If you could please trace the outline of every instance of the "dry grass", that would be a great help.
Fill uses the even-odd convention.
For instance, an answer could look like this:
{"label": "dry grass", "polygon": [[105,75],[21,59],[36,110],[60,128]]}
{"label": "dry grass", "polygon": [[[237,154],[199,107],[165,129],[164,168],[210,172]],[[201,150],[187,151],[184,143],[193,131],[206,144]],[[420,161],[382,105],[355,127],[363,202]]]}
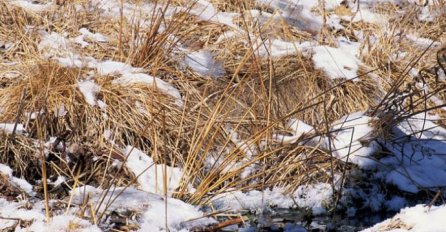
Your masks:
{"label": "dry grass", "polygon": [[[368,23],[344,23],[345,30],[336,31],[326,28],[323,43],[330,44],[336,34],[357,40],[354,30],[362,30],[370,42],[374,34],[376,41],[363,44],[362,66],[358,80],[331,79],[315,68],[311,59],[299,53],[281,57],[260,57],[254,42],[260,38],[302,41],[315,39],[310,34],[293,28],[283,20],[258,23],[248,14],[235,20],[246,34],[223,40],[217,39],[225,32],[232,31],[230,27],[202,20],[191,14],[188,8],[171,15],[162,10],[155,10],[146,15],[150,23],[145,28],[123,16],[106,20],[97,9],[87,10],[88,4],[83,0],[84,10],[75,10],[73,3],[68,1],[52,11],[35,15],[0,2],[0,41],[17,41],[12,49],[1,53],[1,62],[19,62],[14,66],[0,64],[0,122],[23,123],[27,130],[27,135],[0,135],[0,161],[10,165],[18,175],[24,177],[34,185],[42,176],[42,153],[45,153],[46,175],[50,179],[62,174],[68,178],[66,189],[85,184],[100,185],[105,188],[114,185],[127,186],[135,182],[135,176],[125,168],[117,170],[110,165],[113,160],[125,161],[124,147],[131,145],[146,152],[157,162],[180,167],[184,170],[181,184],[174,195],[196,204],[207,204],[212,196],[228,191],[258,189],[280,186],[291,192],[302,184],[318,181],[331,182],[333,172],[343,170],[346,164],[333,160],[329,151],[302,143],[308,139],[304,136],[292,144],[282,144],[271,139],[272,133],[287,133],[286,122],[294,117],[316,127],[317,132],[313,136],[329,133],[325,126],[349,113],[369,110],[379,116],[396,122],[407,115],[436,107],[429,99],[433,94],[446,102],[445,84],[430,71],[444,67],[437,55],[441,48],[425,49],[416,48],[400,36],[410,30],[438,41],[445,42],[443,17],[432,23],[413,22],[412,18],[417,12],[415,8],[403,17],[392,19],[387,31]],[[40,37],[34,29],[29,34],[23,33],[27,24],[49,31],[67,32],[69,37],[76,37],[81,26],[113,38],[105,44],[95,43],[84,48],[77,47],[81,54],[99,59],[115,59],[144,68],[144,72],[160,78],[179,89],[184,101],[184,107],[178,107],[172,98],[156,88],[141,84],[123,86],[114,84],[115,75],[101,76],[88,68],[68,68],[41,58],[37,49]],[[203,49],[216,52],[227,73],[226,77],[215,79],[202,77],[181,65],[180,45],[193,51]],[[101,87],[96,99],[106,102],[106,108],[88,104],[78,87],[78,82],[85,80],[87,75]],[[215,1],[214,6],[221,11],[244,12],[250,9],[266,9],[252,1]],[[430,92],[420,92],[414,81],[407,78],[407,66],[426,70],[423,81],[429,84]],[[405,99],[400,103],[406,110],[389,116],[389,107],[397,99],[391,96],[408,90],[409,85],[411,100]],[[407,58],[393,63],[391,57],[399,51],[407,52]],[[382,135],[388,133],[388,125],[377,123],[376,127]],[[61,197],[57,190],[49,189],[51,199]],[[381,12],[391,17],[392,11],[383,5]],[[184,1],[166,1],[173,6],[184,5]],[[344,8],[334,10],[349,15],[354,13]],[[53,137],[59,144],[44,146]],[[197,190],[192,193],[188,192],[191,185]],[[103,135],[110,131],[111,139]]]}

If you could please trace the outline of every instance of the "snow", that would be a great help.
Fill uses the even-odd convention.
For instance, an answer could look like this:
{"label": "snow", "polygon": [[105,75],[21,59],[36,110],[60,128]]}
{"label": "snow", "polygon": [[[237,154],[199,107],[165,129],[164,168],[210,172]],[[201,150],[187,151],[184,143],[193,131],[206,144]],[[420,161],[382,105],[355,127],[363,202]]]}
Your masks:
{"label": "snow", "polygon": [[372,12],[370,9],[364,8],[361,7],[360,11],[352,18],[345,16],[341,18],[354,22],[362,21],[375,24],[382,25],[386,23],[387,21],[386,17],[380,14]]}
{"label": "snow", "polygon": [[214,55],[209,51],[203,50],[199,50],[201,51],[190,52],[192,53],[187,54],[184,60],[185,64],[198,74],[205,77],[214,77],[212,78],[220,77],[225,75],[225,71],[221,63],[214,60]]}
{"label": "snow", "polygon": [[333,189],[330,184],[322,183],[310,185],[300,185],[293,195],[299,207],[311,209],[314,215],[318,215],[322,214],[326,212],[326,207],[330,202],[332,198],[333,193]]}
{"label": "snow", "polygon": [[57,215],[52,217],[50,222],[48,223],[44,221],[38,221],[34,223],[28,228],[25,230],[30,231],[50,231],[54,232],[59,231],[66,231],[74,227],[76,231],[81,232],[101,232],[102,230],[97,227],[98,226],[93,225],[88,221],[80,218],[73,215]]}
{"label": "snow", "polygon": [[446,159],[445,155],[446,147],[446,129],[437,125],[433,121],[437,118],[427,115],[420,114],[412,117],[402,122],[392,129],[396,137],[394,141],[385,142],[384,144],[389,151],[394,155],[383,158],[379,161],[387,166],[388,173],[384,174],[386,182],[395,185],[402,190],[409,192],[416,193],[423,188],[430,188],[446,186]]}
{"label": "snow", "polygon": [[[91,202],[97,207],[99,202],[104,198],[104,202],[97,211],[102,213],[105,209],[109,212],[115,211],[120,212],[133,211],[142,213],[141,222],[139,231],[160,231],[165,229],[165,223],[166,217],[170,231],[179,231],[182,229],[189,230],[188,226],[195,226],[211,224],[217,222],[212,219],[204,217],[202,212],[196,207],[174,198],[167,198],[157,194],[141,191],[131,187],[127,188],[113,188],[105,195],[102,189],[98,189],[91,186],[83,186],[72,190],[73,203],[80,205],[84,201],[84,197],[88,195]],[[187,222],[194,219],[194,223]],[[167,206],[167,218],[165,211]],[[195,220],[199,218],[203,219]]]}
{"label": "snow", "polygon": [[290,119],[288,122],[288,126],[291,131],[292,135],[288,136],[282,135],[277,134],[273,135],[273,139],[280,142],[285,143],[292,143],[296,141],[303,135],[315,132],[313,127],[297,119]]}
{"label": "snow", "polygon": [[15,133],[21,135],[26,133],[26,130],[23,124],[17,123],[19,124],[9,123],[0,123],[0,130],[2,130],[8,134],[12,134],[14,130],[14,127],[16,127]]}
{"label": "snow", "polygon": [[[24,206],[24,202],[8,202],[6,199],[0,198],[0,215],[5,218],[15,218],[27,221],[33,220],[38,221],[43,221],[45,218],[44,212],[39,210],[39,205],[34,205],[34,209],[30,210],[27,210]],[[0,229],[2,229],[13,225],[12,223],[11,225],[11,220],[5,219],[0,219]],[[15,231],[19,231],[21,230],[17,230]],[[15,222],[14,220],[13,223]]]}
{"label": "snow", "polygon": [[[345,162],[355,163],[360,169],[373,170],[373,175],[404,191],[415,193],[427,188],[433,190],[446,186],[446,130],[435,121],[440,119],[429,115],[417,115],[401,122],[392,129],[395,138],[389,142],[377,137],[371,122],[378,119],[368,116],[363,112],[349,113],[330,125],[330,136],[319,136],[310,140],[308,146],[316,145],[326,151],[332,151],[333,156]],[[323,22],[319,7],[322,1],[308,0],[260,0],[256,2],[271,6],[276,12],[269,13],[258,10],[250,10],[245,13],[221,12],[208,0],[198,0],[189,12],[202,20],[224,25],[224,31],[217,40],[222,46],[229,38],[249,36],[253,39],[255,53],[262,58],[279,57],[300,54],[312,60],[316,68],[321,70],[331,79],[343,78],[349,80],[356,79],[360,67],[364,65],[360,59],[360,43],[350,41],[343,37],[334,38],[334,46],[325,45],[324,39],[317,36]],[[167,174],[167,195],[171,196],[179,185],[183,169],[156,164],[149,154],[129,146],[123,149],[129,156],[125,162],[114,160],[113,166],[125,165],[137,178],[138,188],[115,188],[105,197],[114,199],[118,193],[122,193],[108,209],[117,211],[134,210],[142,213],[140,231],[156,231],[165,230],[165,217],[171,231],[189,230],[192,225],[201,225],[216,222],[210,218],[196,219],[204,215],[198,208],[176,199],[163,197],[163,175]],[[86,54],[86,47],[93,43],[105,43],[109,41],[108,36],[92,32],[87,28],[80,28],[76,38],[64,33],[39,30],[40,36],[37,46],[42,58],[56,61],[62,66],[74,68],[89,68],[90,73],[78,82],[77,86],[88,104],[104,109],[107,105],[96,97],[101,90],[96,78],[108,75],[116,85],[126,88],[140,84],[156,88],[174,99],[178,106],[183,107],[181,92],[168,80],[149,75],[144,68],[134,67],[128,63],[111,60],[98,60]],[[333,194],[332,185],[321,183],[299,186],[294,193],[285,196],[281,188],[266,189],[262,191],[234,192],[216,196],[211,202],[219,209],[240,209],[261,210],[266,207],[277,207],[288,208],[297,206],[311,209],[314,215],[324,214]],[[0,198],[0,216],[32,220],[29,231],[64,231],[74,224],[82,231],[101,231],[98,227],[70,212],[65,215],[56,215],[49,223],[45,223],[44,207],[42,201],[33,202],[33,209],[26,210],[22,202],[9,202]],[[446,226],[442,221],[446,212],[445,206],[435,206],[430,209],[419,205],[402,210],[394,219],[390,219],[366,231],[378,231],[400,224],[394,231],[442,231]],[[377,3],[388,2],[398,4],[413,3],[417,1],[387,0],[370,0],[356,1],[360,6],[353,16],[338,16],[333,10],[345,3],[355,12],[356,8],[353,1],[333,0],[324,0],[328,27],[338,30],[344,29],[345,22],[366,22],[385,28],[389,19],[378,12]],[[298,30],[309,32],[313,36],[310,41],[293,41],[277,38],[257,38],[254,32],[246,32],[234,20],[249,15],[261,27],[270,24],[280,24],[282,19]],[[194,72],[203,77],[218,78],[226,75],[222,62],[215,59],[216,54],[211,47],[196,51],[187,51],[183,63]],[[396,211],[411,203],[399,196],[386,196],[376,188],[369,195],[355,189],[345,189],[344,192],[366,200],[364,204],[375,212],[382,210]],[[123,15],[128,22],[146,29],[150,24],[155,7],[164,8],[164,4],[139,3],[125,2],[122,6]],[[101,18],[120,19],[121,0],[92,0],[87,4],[74,4],[77,10],[85,9],[91,13],[98,10]],[[315,134],[315,128],[297,119],[290,119],[285,127],[289,134],[274,134],[273,139],[280,143],[294,143],[306,135]],[[234,131],[228,130],[229,137],[233,145],[246,154],[244,158],[225,167],[223,173],[232,171],[256,155],[257,150],[247,141],[243,141]],[[22,7],[29,13],[41,13],[57,6],[51,1],[13,0],[8,2],[15,6]],[[442,9],[436,9],[435,1],[428,1],[428,6],[414,6],[414,15],[421,21],[433,21],[442,14]],[[29,182],[14,176],[9,166],[0,163],[0,173],[7,176],[12,184],[18,186],[32,197],[36,194]],[[90,194],[90,200],[97,205],[104,190],[89,185],[73,190],[73,202],[80,204],[83,200],[81,192],[86,189]],[[441,43],[424,37],[420,34],[410,32],[404,34],[405,40],[416,47],[425,48],[432,44],[438,47]],[[377,36],[367,36],[364,31],[353,31],[360,41],[370,38],[371,45],[377,42]],[[396,51],[390,59],[403,62],[410,52]],[[166,19],[187,7],[170,6],[165,14]],[[377,160],[374,155],[380,151],[377,141],[391,153]],[[0,123],[0,130],[12,133],[15,123]],[[206,163],[222,163],[225,157],[216,158],[208,155]],[[241,178],[256,172],[255,166],[244,168]],[[0,42],[0,46],[7,50],[14,47],[14,42]],[[26,134],[24,124],[17,124],[16,134]],[[300,231],[305,229],[289,224],[284,231]],[[11,221],[0,219],[0,229],[11,226]],[[111,143],[112,136],[111,130],[105,130],[103,136]],[[430,99],[437,105],[442,105],[444,100],[434,96]],[[358,208],[349,207],[346,215],[354,216]],[[66,115],[64,105],[54,111],[60,115]],[[59,185],[66,180],[60,175],[53,185]],[[41,112],[29,112],[32,119],[37,117]],[[135,106],[143,113],[143,108],[139,102],[135,102]],[[163,213],[167,201],[167,216]],[[427,90],[426,86],[416,85],[421,89]],[[55,140],[54,136],[46,146]],[[98,210],[106,210],[104,205]],[[418,73],[413,69],[410,74]],[[160,31],[166,28],[162,25]]]}
{"label": "snow", "polygon": [[334,123],[330,130],[331,131],[332,143],[334,154],[338,159],[351,162],[356,164],[362,168],[373,168],[378,164],[371,156],[379,150],[379,146],[375,141],[371,141],[373,138],[373,129],[370,125],[372,118],[364,115],[364,112],[358,112],[345,116]]}
{"label": "snow", "polygon": [[280,12],[282,17],[292,26],[308,32],[312,34],[316,34],[320,30],[322,23],[322,17],[318,15],[314,15],[311,11],[317,1],[302,1],[280,0],[258,0],[258,2],[262,3],[276,9]]}
{"label": "snow", "polygon": [[82,28],[78,30],[82,35],[84,38],[88,38],[90,40],[98,42],[106,42],[108,41],[107,37],[99,33],[94,33],[90,32],[87,28]]}
{"label": "snow", "polygon": [[238,28],[238,26],[237,25],[233,23],[233,17],[240,15],[238,13],[220,12],[217,11],[212,4],[212,3],[205,0],[198,0],[194,2],[194,6],[191,10],[186,9],[182,9],[187,11],[189,11],[188,12],[197,16],[202,20],[214,22],[222,24],[228,26],[232,28]]}
{"label": "snow", "polygon": [[394,231],[402,232],[407,231],[443,231],[446,227],[446,221],[444,220],[446,213],[446,205],[438,206],[433,206],[430,208],[420,204],[413,207],[409,207],[401,210],[397,215],[392,218],[377,224],[370,228],[363,230],[362,232]]}
{"label": "snow", "polygon": [[177,168],[154,163],[152,158],[143,152],[134,147],[128,146],[125,151],[125,153],[128,157],[126,163],[125,162],[126,167],[138,177],[137,181],[140,189],[148,192],[159,193],[164,193],[163,189],[164,185],[164,181],[163,177],[166,176],[167,182],[167,191],[170,195],[179,186],[180,180],[182,173],[181,169]]}
{"label": "snow", "polygon": [[437,42],[427,38],[419,37],[413,34],[407,34],[406,37],[409,40],[422,48],[426,48],[430,46],[436,47],[434,46],[439,46],[442,44],[439,42]]}
{"label": "snow", "polygon": [[30,0],[17,0],[13,1],[10,1],[11,4],[22,8],[26,10],[34,13],[38,13],[49,10],[51,9],[53,5],[52,3],[40,4],[38,2]]}
{"label": "snow", "polygon": [[8,166],[4,164],[0,163],[0,173],[1,173],[9,177],[9,181],[14,185],[15,185],[31,196],[35,196],[35,192],[33,190],[33,186],[25,180],[20,178],[15,177],[12,175],[13,173],[12,169]]}
{"label": "snow", "polygon": [[[5,218],[12,218],[31,222],[30,226],[26,228],[20,228],[20,226],[16,227],[15,231],[19,232],[32,231],[48,231],[50,232],[67,231],[75,227],[77,231],[93,231],[91,232],[101,231],[98,227],[83,219],[77,217],[71,214],[57,215],[51,218],[50,222],[45,222],[45,210],[43,201],[33,202],[31,209],[27,209],[25,201],[21,202],[8,202],[7,200],[0,198],[0,215]],[[16,220],[6,219],[0,218],[0,229],[4,229],[13,226]]]}
{"label": "snow", "polygon": [[303,53],[305,54],[312,49],[310,48],[315,44],[313,43],[308,41],[300,43],[296,42],[289,42],[278,39],[273,39],[271,40],[267,40],[263,42],[262,41],[258,41],[256,46],[258,47],[258,54],[263,57],[269,56],[274,57],[280,57],[289,55],[293,55],[297,53]]}
{"label": "snow", "polygon": [[126,85],[138,83],[144,84],[148,85],[152,87],[156,87],[159,90],[171,96],[175,99],[175,103],[180,107],[184,106],[183,105],[183,101],[181,99],[181,95],[179,91],[174,87],[170,84],[164,81],[159,78],[154,77],[147,74],[141,73],[123,73],[121,77],[118,78],[113,81],[114,84]]}
{"label": "snow", "polygon": [[0,173],[1,173],[8,176],[12,176],[12,172],[13,172],[11,168],[8,166],[4,164],[1,164],[0,162]]}
{"label": "snow", "polygon": [[78,87],[84,97],[86,102],[90,105],[93,106],[97,105],[97,103],[96,94],[100,92],[101,89],[102,88],[98,85],[93,81],[89,80],[85,80],[83,81],[79,81],[78,83]]}
{"label": "snow", "polygon": [[106,42],[109,40],[105,36],[99,33],[93,33],[89,31],[89,30],[85,28],[82,28],[78,31],[82,34],[72,39],[73,42],[78,44],[81,45],[82,48],[86,47],[91,44],[84,40],[87,39],[88,41],[101,42]]}
{"label": "snow", "polygon": [[220,210],[224,210],[228,209],[235,210],[239,210],[243,209],[253,211],[263,210],[268,207],[287,208],[298,207],[311,209],[314,215],[319,215],[326,212],[325,205],[331,201],[333,192],[330,184],[320,183],[316,184],[299,186],[295,192],[289,195],[283,195],[283,189],[277,187],[272,189],[266,189],[262,191],[254,190],[246,192],[236,191],[229,193],[219,195],[213,198],[212,201],[213,206]]}
{"label": "snow", "polygon": [[56,55],[57,56],[71,56],[73,55],[70,40],[66,38],[67,34],[68,33],[61,34],[54,32],[49,33],[45,31],[41,30],[39,32],[41,36],[41,40],[37,47],[40,52],[42,53],[43,57],[48,58],[49,58]]}
{"label": "snow", "polygon": [[140,72],[143,70],[141,69],[132,67],[131,65],[124,63],[116,61],[109,60],[107,61],[100,62],[95,65],[99,75],[107,75],[129,73],[136,72]]}
{"label": "snow", "polygon": [[355,42],[350,42],[344,38],[339,39],[339,46],[336,48],[323,45],[324,46],[318,46],[313,49],[314,53],[312,59],[315,67],[324,71],[328,77],[333,79],[340,78],[352,79],[358,76],[357,72],[359,67],[362,63],[359,59],[359,50],[360,44]]}

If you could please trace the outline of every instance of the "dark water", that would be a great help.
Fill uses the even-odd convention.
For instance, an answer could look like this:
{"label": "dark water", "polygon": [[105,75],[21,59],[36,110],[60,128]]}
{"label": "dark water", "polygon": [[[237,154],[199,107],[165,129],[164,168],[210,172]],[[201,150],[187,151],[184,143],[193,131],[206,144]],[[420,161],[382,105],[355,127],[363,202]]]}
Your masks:
{"label": "dark water", "polygon": [[374,213],[365,211],[357,213],[356,217],[349,218],[340,214],[328,216],[313,216],[304,210],[292,209],[275,209],[258,215],[250,214],[246,215],[250,220],[247,226],[242,228],[234,226],[226,228],[222,231],[241,231],[245,232],[258,231],[294,231],[298,232],[309,231],[315,232],[320,231],[332,231],[353,232],[362,230],[370,227],[377,223],[385,220],[393,216],[395,213],[384,212],[380,213]]}

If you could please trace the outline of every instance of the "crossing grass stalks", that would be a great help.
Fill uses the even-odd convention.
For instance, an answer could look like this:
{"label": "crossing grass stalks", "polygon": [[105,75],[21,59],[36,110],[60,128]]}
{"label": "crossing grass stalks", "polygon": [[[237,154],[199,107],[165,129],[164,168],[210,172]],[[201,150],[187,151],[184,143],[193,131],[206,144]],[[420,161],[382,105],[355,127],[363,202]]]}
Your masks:
{"label": "crossing grass stalks", "polygon": [[[126,162],[125,146],[130,145],[147,153],[156,163],[183,168],[181,183],[172,195],[198,205],[209,204],[211,198],[219,194],[234,191],[283,187],[286,193],[291,193],[300,185],[319,181],[332,182],[334,172],[344,173],[347,164],[333,159],[331,152],[316,145],[305,144],[309,137],[330,134],[325,126],[349,113],[369,110],[391,125],[376,123],[375,128],[383,135],[390,136],[389,127],[411,113],[434,110],[445,113],[430,100],[434,95],[446,102],[443,82],[427,71],[424,80],[430,87],[430,92],[420,92],[414,81],[406,78],[407,68],[418,67],[428,70],[441,66],[435,59],[441,48],[418,49],[402,41],[399,29],[410,30],[413,12],[405,18],[395,19],[385,33],[378,33],[381,29],[369,24],[353,23],[338,33],[354,38],[353,30],[365,30],[370,38],[375,34],[376,42],[363,45],[362,59],[364,64],[356,80],[332,79],[316,68],[311,60],[300,53],[280,57],[260,56],[258,38],[296,40],[314,39],[310,34],[292,29],[284,20],[279,24],[268,23],[261,25],[249,16],[239,19],[243,34],[219,41],[220,36],[231,29],[226,26],[200,20],[190,12],[192,5],[172,15],[166,13],[167,6],[182,5],[183,1],[151,1],[158,6],[150,15],[150,25],[144,28],[122,16],[116,20],[102,20],[96,10],[74,10],[75,2],[66,1],[62,6],[40,15],[31,14],[2,2],[0,9],[0,41],[20,41],[11,49],[1,54],[1,61],[18,63],[13,66],[0,64],[0,122],[22,123],[27,130],[25,135],[0,134],[0,161],[12,167],[18,176],[22,176],[33,184],[62,175],[68,178],[64,192],[44,186],[35,188],[48,199],[66,197],[69,189],[87,184],[95,185],[108,190],[114,186],[129,186],[136,183],[137,175],[130,173],[124,165],[119,168],[110,165],[115,160]],[[38,36],[35,31],[30,34],[24,33],[26,26],[31,24],[52,31],[64,31],[74,36],[82,26],[114,37],[107,44],[94,44],[81,50],[82,54],[101,59],[116,59],[144,69],[145,73],[158,77],[179,89],[184,102],[183,108],[176,105],[174,99],[154,86],[132,84],[124,87],[113,83],[115,75],[102,76],[88,68],[64,67],[54,61],[42,60],[37,50]],[[218,53],[215,58],[222,63],[227,75],[217,79],[199,76],[183,65],[178,47],[194,50],[204,49]],[[272,140],[272,135],[291,133],[286,123],[291,119],[298,119],[316,127],[313,134],[303,136],[290,145]],[[77,86],[88,75],[101,88],[96,97],[108,105],[104,108],[88,104]],[[222,11],[244,12],[248,9],[263,8],[252,1],[211,1]],[[407,86],[411,86],[412,101],[401,101],[404,111],[389,115],[391,101],[382,97],[398,94]],[[429,37],[445,42],[444,34],[440,34],[446,20],[440,20],[431,25],[417,24],[417,30],[429,32]],[[401,49],[405,50],[417,63],[407,59],[394,63],[390,58]],[[95,224],[102,219],[102,214],[90,206]],[[161,185],[167,186],[167,173],[161,173],[165,177]]]}

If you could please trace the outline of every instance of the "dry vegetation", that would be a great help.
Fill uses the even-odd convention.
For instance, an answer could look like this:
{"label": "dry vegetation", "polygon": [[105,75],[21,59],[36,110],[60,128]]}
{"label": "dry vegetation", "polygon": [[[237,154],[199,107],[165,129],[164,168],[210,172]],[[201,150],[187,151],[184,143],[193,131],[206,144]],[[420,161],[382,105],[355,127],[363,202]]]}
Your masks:
{"label": "dry vegetation", "polygon": [[[91,8],[88,1],[66,0],[47,11],[36,13],[28,11],[4,1],[0,1],[0,41],[14,41],[12,47],[6,50],[0,43],[0,122],[23,123],[27,134],[0,134],[0,162],[11,166],[16,176],[23,177],[34,185],[40,197],[48,199],[60,199],[67,196],[69,189],[87,184],[108,188],[113,185],[126,186],[136,183],[135,176],[125,168],[111,165],[115,159],[125,163],[127,154],[122,150],[129,144],[149,154],[156,162],[183,168],[184,172],[181,184],[173,195],[195,204],[207,204],[212,196],[229,191],[259,189],[280,185],[291,192],[302,184],[317,181],[332,182],[334,171],[342,173],[348,165],[333,158],[330,151],[304,142],[318,135],[330,134],[328,125],[343,116],[358,111],[367,111],[369,115],[378,117],[375,127],[380,134],[390,137],[389,126],[417,112],[432,111],[446,115],[431,99],[433,95],[446,102],[446,81],[437,75],[446,65],[445,48],[437,47],[420,48],[401,38],[401,33],[414,32],[440,42],[445,42],[446,14],[429,23],[413,20],[419,9],[415,5],[402,17],[392,15],[394,4],[384,4],[380,13],[392,18],[385,31],[373,24],[360,22],[340,22],[345,26],[345,30],[334,30],[325,24],[318,37],[290,26],[285,20],[260,23],[246,10],[255,9],[272,10],[253,1],[210,1],[220,10],[226,12],[244,12],[244,17],[236,20],[241,28],[251,33],[241,36],[218,40],[220,36],[232,29],[224,25],[202,20],[187,10],[170,14],[162,9],[141,13],[150,26],[144,27],[123,15],[112,19],[101,16],[99,9]],[[111,83],[118,77],[113,74],[102,76],[87,67],[82,68],[64,67],[54,60],[43,57],[37,46],[40,41],[39,30],[68,33],[68,38],[77,36],[81,27],[107,35],[110,40],[106,43],[92,43],[85,48],[75,47],[83,56],[126,62],[175,86],[181,93],[185,106],[179,107],[171,96],[154,87],[138,84],[124,86]],[[365,36],[376,35],[379,40],[361,45],[364,52],[361,59],[366,66],[361,67],[358,80],[332,79],[316,68],[311,60],[299,53],[282,57],[260,56],[255,42],[259,37],[264,41],[274,38],[292,41],[318,40],[323,44],[332,44],[335,35],[343,35],[358,42],[353,30],[362,30]],[[177,49],[180,44],[193,51],[204,48],[218,53],[217,60],[221,61],[226,72],[225,76],[217,79],[202,77],[182,65],[181,53]],[[283,144],[270,138],[273,133],[288,134],[287,120],[296,118],[316,127],[316,133],[303,136],[291,144]],[[96,97],[107,104],[107,109],[87,104],[77,84],[87,76],[94,79],[101,88]],[[428,84],[429,91],[420,89],[408,74],[410,66],[422,71],[422,82]],[[46,179],[54,179],[61,175],[67,178],[66,185],[56,189],[46,186]],[[191,4],[186,1],[151,1],[161,6],[167,2],[173,6]],[[355,15],[355,10],[344,6],[334,10],[345,15]],[[407,52],[406,58],[395,61],[391,58],[399,51]],[[75,3],[85,7],[76,10]],[[242,174],[247,170],[253,171],[247,176]],[[313,10],[327,13],[323,8]],[[208,160],[219,160],[210,165]],[[194,192],[188,191],[191,186],[195,188]],[[395,112],[394,105],[401,107]],[[104,136],[109,131],[112,137]]]}

